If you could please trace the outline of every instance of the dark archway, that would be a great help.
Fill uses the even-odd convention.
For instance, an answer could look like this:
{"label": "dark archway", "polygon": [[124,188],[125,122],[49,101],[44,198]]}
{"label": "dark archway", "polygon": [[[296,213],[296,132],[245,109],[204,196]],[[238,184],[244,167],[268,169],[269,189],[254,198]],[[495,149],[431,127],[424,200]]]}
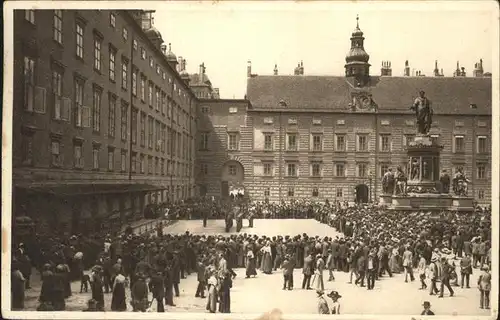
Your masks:
{"label": "dark archway", "polygon": [[355,196],[356,194],[355,202],[357,203],[368,203],[369,201],[369,189],[367,185],[363,184],[360,184],[355,187]]}
{"label": "dark archway", "polygon": [[236,189],[244,188],[244,168],[240,161],[234,160],[229,160],[223,165],[221,175],[221,197],[225,198],[230,197],[231,192]]}

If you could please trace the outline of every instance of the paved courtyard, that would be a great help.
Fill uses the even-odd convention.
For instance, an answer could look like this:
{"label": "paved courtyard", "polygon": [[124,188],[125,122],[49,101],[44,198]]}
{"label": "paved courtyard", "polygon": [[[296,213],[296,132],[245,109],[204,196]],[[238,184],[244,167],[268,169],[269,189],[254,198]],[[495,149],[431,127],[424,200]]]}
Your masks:
{"label": "paved courtyard", "polygon": [[[389,315],[406,314],[418,314],[422,311],[421,303],[426,300],[431,302],[433,311],[438,315],[489,315],[489,310],[479,309],[479,292],[476,285],[478,272],[476,268],[471,278],[471,289],[454,288],[456,296],[449,298],[446,292],[443,300],[431,295],[426,291],[420,291],[418,281],[405,283],[403,275],[397,274],[393,278],[385,277],[375,283],[375,289],[371,291],[348,283],[348,273],[335,272],[335,282],[325,282],[325,291],[336,290],[341,294],[341,313],[346,314],[385,314]],[[260,274],[255,278],[244,279],[245,269],[234,269],[238,275],[234,281],[231,293],[231,309],[233,313],[259,313],[268,312],[275,308],[281,309],[284,314],[317,314],[317,301],[315,291],[299,289],[302,279],[301,269],[296,269],[294,273],[295,289],[291,291],[282,291],[282,274],[279,270],[270,275]],[[338,234],[335,230],[312,220],[256,220],[252,229],[245,227],[240,231],[254,234],[279,235],[293,235],[305,232],[310,235],[333,236]],[[191,274],[180,282],[180,297],[173,298],[177,307],[167,307],[168,312],[205,312],[206,299],[194,298],[197,284],[196,274]],[[180,233],[188,230],[192,233],[224,233],[223,221],[210,220],[207,228],[203,228],[201,221],[180,221],[166,228],[165,232]],[[73,296],[67,300],[67,310],[79,311],[84,309],[87,300],[91,298],[91,293],[79,293],[79,283],[75,281],[72,285]],[[33,278],[34,288],[28,291],[26,304],[27,310],[36,310],[37,299],[40,292],[39,275],[35,274]],[[105,294],[105,309],[110,310],[111,294]],[[156,302],[151,309],[156,310]],[[248,225],[245,219],[244,226]]]}

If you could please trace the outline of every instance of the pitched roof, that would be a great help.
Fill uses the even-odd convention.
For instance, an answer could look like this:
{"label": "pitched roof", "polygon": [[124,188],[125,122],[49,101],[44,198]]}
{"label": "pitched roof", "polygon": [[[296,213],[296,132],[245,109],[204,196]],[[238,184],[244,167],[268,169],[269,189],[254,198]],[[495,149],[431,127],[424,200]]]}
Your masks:
{"label": "pitched roof", "polygon": [[210,80],[206,74],[202,74],[202,82],[200,79],[200,74],[196,73],[189,75],[190,81],[190,86],[209,86],[211,85],[211,81]]}
{"label": "pitched roof", "polygon": [[[370,86],[361,89],[371,93],[374,101],[378,106],[379,112],[412,113],[409,109],[420,90],[425,91],[436,114],[491,114],[492,98],[492,78],[456,77],[387,77],[373,76]],[[350,111],[349,103],[352,101],[351,92],[359,90],[351,85],[345,77],[337,76],[257,76],[248,79],[247,90],[247,97],[255,109],[284,109],[279,104],[281,99],[287,104],[286,108],[301,109],[313,109],[330,110],[339,112]],[[471,104],[475,104],[477,108],[471,108]]]}

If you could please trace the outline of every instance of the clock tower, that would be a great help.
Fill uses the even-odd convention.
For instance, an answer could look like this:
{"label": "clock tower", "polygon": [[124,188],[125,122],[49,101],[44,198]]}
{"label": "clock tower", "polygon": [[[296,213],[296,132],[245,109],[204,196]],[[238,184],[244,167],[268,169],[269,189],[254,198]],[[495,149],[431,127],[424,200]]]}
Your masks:
{"label": "clock tower", "polygon": [[354,30],[350,39],[351,41],[351,47],[346,57],[345,71],[346,77],[350,79],[355,87],[361,87],[367,85],[369,81],[369,70],[370,64],[368,63],[369,59],[369,56],[364,49],[364,40],[363,33],[359,27],[359,17],[356,17],[357,22],[355,31]]}

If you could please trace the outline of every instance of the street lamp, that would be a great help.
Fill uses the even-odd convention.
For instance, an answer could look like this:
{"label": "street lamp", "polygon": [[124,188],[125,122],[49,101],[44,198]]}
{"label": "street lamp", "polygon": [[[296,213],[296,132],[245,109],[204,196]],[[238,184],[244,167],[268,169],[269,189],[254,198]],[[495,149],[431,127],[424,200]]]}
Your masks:
{"label": "street lamp", "polygon": [[373,174],[371,170],[370,169],[368,173],[369,179],[369,202],[372,203],[372,184]]}

